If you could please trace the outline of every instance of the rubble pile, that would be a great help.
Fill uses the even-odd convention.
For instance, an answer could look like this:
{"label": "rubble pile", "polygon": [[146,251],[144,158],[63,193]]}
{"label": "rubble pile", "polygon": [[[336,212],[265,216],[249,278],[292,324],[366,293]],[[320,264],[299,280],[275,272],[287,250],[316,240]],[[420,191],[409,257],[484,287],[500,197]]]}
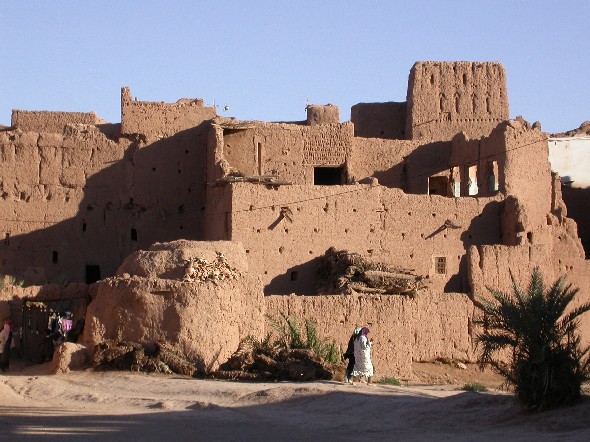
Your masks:
{"label": "rubble pile", "polygon": [[322,361],[312,350],[304,349],[281,349],[267,345],[265,346],[254,345],[251,338],[242,340],[238,349],[227,362],[221,365],[220,369],[211,374],[212,377],[220,379],[272,381],[299,381],[330,380],[336,378],[342,367],[329,365]]}
{"label": "rubble pile", "polygon": [[345,294],[364,293],[368,294],[405,295],[413,296],[419,290],[426,286],[425,277],[413,274],[412,270],[389,266],[385,264],[372,262],[362,258],[359,254],[343,250],[339,251],[332,247],[324,254],[318,273],[321,284],[318,288],[318,294],[328,295],[333,294]]}
{"label": "rubble pile", "polygon": [[229,279],[236,279],[239,273],[236,269],[231,267],[222,252],[216,252],[217,256],[215,260],[211,262],[203,258],[195,258],[185,261],[184,276],[182,280],[186,282],[199,281],[204,281],[211,280],[215,281]]}
{"label": "rubble pile", "polygon": [[194,376],[197,371],[195,366],[188,361],[173,348],[170,344],[163,342],[154,343],[154,348],[149,349],[137,343],[122,341],[108,340],[96,345],[92,362],[95,369],[100,370],[110,370],[133,371],[153,372],[170,374],[174,373],[189,376]]}

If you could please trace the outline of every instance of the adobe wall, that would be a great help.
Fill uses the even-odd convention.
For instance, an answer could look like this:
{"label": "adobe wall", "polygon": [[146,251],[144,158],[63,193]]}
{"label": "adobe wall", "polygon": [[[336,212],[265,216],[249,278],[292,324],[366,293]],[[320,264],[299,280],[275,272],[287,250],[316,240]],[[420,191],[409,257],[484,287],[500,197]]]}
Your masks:
{"label": "adobe wall", "polygon": [[409,78],[407,100],[408,105],[406,119],[407,123],[405,132],[408,139],[449,140],[457,133],[464,131],[469,138],[477,138],[488,135],[497,124],[509,118],[509,112],[505,73],[503,66],[499,63],[449,62],[418,62],[412,67]]}
{"label": "adobe wall", "polygon": [[297,184],[314,184],[314,166],[343,167],[350,152],[353,136],[353,127],[352,123],[306,126],[297,124],[249,122],[236,122],[232,120],[216,119],[214,123],[214,133],[209,138],[216,143],[210,156],[208,182],[214,182],[232,169],[246,176],[277,175],[282,179]]}
{"label": "adobe wall", "polygon": [[181,238],[202,239],[205,198],[205,173],[207,132],[201,128],[190,129],[152,143],[107,136],[101,127],[90,125],[75,125],[57,133],[23,132],[19,130],[0,132],[0,239],[0,273],[24,278],[28,284],[50,281],[85,281],[89,271],[99,270],[101,278],[112,275],[124,257],[134,250],[147,247],[154,242]]}
{"label": "adobe wall", "polygon": [[93,125],[106,123],[93,112],[84,113],[80,112],[64,112],[42,111],[35,111],[13,110],[11,122],[12,129],[18,129],[24,132],[40,132],[61,133],[67,125],[78,124],[89,124]]}
{"label": "adobe wall", "polygon": [[386,102],[384,103],[359,103],[351,107],[351,116],[350,120],[354,125],[354,133],[356,137],[387,139],[397,139],[402,140],[406,139],[406,102]]}
{"label": "adobe wall", "polygon": [[311,126],[325,124],[336,124],[340,123],[340,115],[338,107],[330,104],[324,106],[318,105],[309,105],[306,107],[307,117],[307,125]]}
{"label": "adobe wall", "polygon": [[561,138],[549,138],[549,159],[552,171],[557,173],[561,176],[563,200],[567,207],[567,215],[577,223],[577,229],[584,248],[586,256],[590,256],[590,212],[587,207],[587,203],[590,198],[590,180],[587,175],[590,168],[590,137],[579,135],[575,137]]}
{"label": "adobe wall", "polygon": [[[375,343],[372,352],[372,359],[376,369],[375,377],[394,376],[403,379],[412,379],[412,361],[431,361],[441,357],[465,361],[474,361],[473,340],[470,334],[474,307],[467,295],[454,293],[441,293],[426,290],[418,292],[415,299],[402,296],[282,296],[265,296],[266,314],[277,319],[280,311],[299,320],[312,319],[317,322],[318,335],[335,340],[344,350],[354,327],[368,326]],[[266,333],[271,331],[269,324],[266,324]]]}
{"label": "adobe wall", "polygon": [[141,134],[151,141],[170,136],[187,129],[193,128],[205,121],[213,119],[216,115],[215,107],[205,107],[202,99],[181,99],[174,103],[132,101],[129,88],[123,87],[121,91],[121,134],[126,135]]}
{"label": "adobe wall", "polygon": [[[356,252],[368,258],[411,269],[420,275],[429,275],[433,291],[468,291],[465,253],[469,245],[496,244],[501,241],[500,220],[500,200],[495,198],[468,198],[456,199],[439,196],[409,195],[397,189],[366,185],[332,186],[283,186],[273,189],[245,184],[231,184],[216,196],[231,200],[231,213],[210,213],[209,223],[224,225],[229,216],[230,234],[229,239],[241,241],[248,252],[251,271],[262,275],[266,294],[314,294],[318,258],[331,246]],[[445,274],[436,274],[434,263],[434,257],[446,257],[447,268]],[[292,222],[280,214],[283,207],[289,209]],[[458,228],[446,227],[445,222]]]}
{"label": "adobe wall", "polygon": [[574,137],[560,138],[551,137],[548,139],[549,151],[549,161],[551,165],[551,170],[558,173],[562,177],[562,181],[567,183],[567,187],[585,189],[590,188],[590,178],[587,171],[590,170],[590,157],[587,152],[590,152],[590,136],[585,136],[579,135]]}
{"label": "adobe wall", "polygon": [[[408,190],[410,175],[408,159],[420,144],[416,141],[404,140],[391,140],[375,138],[364,138],[355,136],[352,141],[351,155],[348,159],[348,165],[349,177],[351,181],[358,181],[368,177],[375,177],[381,185],[392,188],[398,188]],[[413,161],[412,175],[417,176],[421,174],[419,161]],[[447,159],[439,156],[440,164],[445,164]],[[427,175],[423,179],[427,180]]]}

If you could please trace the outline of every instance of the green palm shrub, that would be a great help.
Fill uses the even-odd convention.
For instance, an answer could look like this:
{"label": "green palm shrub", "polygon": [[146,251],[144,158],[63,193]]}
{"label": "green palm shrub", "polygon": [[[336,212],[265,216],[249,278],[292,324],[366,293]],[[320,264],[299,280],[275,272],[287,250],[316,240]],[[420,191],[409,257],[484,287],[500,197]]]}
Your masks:
{"label": "green palm shrub", "polygon": [[341,360],[341,350],[334,340],[330,341],[320,338],[317,333],[317,325],[315,321],[311,319],[305,319],[304,324],[304,332],[302,332],[300,323],[296,319],[286,315],[283,311],[279,311],[281,319],[277,319],[267,315],[267,319],[270,323],[272,327],[277,333],[278,337],[274,345],[280,348],[295,349],[308,349],[313,351],[322,360],[331,364],[338,364]]}
{"label": "green palm shrub", "polygon": [[477,342],[483,346],[481,365],[488,364],[505,378],[508,384],[514,387],[515,395],[528,410],[539,410],[569,404],[581,398],[581,384],[590,379],[590,361],[588,355],[590,348],[582,349],[578,333],[579,317],[590,309],[590,302],[568,311],[568,306],[577,294],[579,290],[566,283],[564,277],[558,279],[549,289],[545,290],[540,270],[535,267],[527,290],[519,289],[512,274],[513,295],[508,295],[489,288],[493,300],[481,300],[482,319],[478,321],[483,327],[483,332],[477,336]]}

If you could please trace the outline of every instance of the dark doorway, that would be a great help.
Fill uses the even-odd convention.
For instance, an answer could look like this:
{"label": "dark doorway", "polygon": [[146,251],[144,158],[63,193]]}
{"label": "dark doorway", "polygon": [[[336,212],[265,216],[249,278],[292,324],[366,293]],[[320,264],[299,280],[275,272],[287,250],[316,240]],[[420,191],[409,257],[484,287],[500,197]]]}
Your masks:
{"label": "dark doorway", "polygon": [[314,185],[340,185],[345,184],[344,179],[344,169],[341,167],[314,167]]}
{"label": "dark doorway", "polygon": [[96,265],[86,265],[86,282],[87,284],[91,284],[100,280],[101,280],[101,277],[100,266]]}

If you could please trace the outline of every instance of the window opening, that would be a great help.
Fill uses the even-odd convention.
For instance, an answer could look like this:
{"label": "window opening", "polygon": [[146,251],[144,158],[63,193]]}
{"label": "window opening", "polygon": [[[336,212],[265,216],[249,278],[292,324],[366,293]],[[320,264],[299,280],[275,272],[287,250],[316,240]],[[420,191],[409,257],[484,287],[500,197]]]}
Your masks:
{"label": "window opening", "polygon": [[101,275],[100,266],[96,265],[86,265],[85,276],[86,284],[91,284],[100,280],[101,280]]}
{"label": "window opening", "polygon": [[432,195],[438,195],[447,196],[449,187],[449,181],[448,177],[444,176],[433,176],[429,178],[428,193]]}
{"label": "window opening", "polygon": [[314,185],[340,185],[344,184],[344,169],[341,167],[314,167]]}
{"label": "window opening", "polygon": [[298,271],[293,271],[290,273],[290,277],[291,281],[296,281],[298,278]]}
{"label": "window opening", "polygon": [[498,165],[497,161],[490,161],[487,165],[488,187],[488,192],[491,193],[497,192],[499,189],[497,177],[498,175]]}
{"label": "window opening", "polygon": [[474,166],[470,166],[468,170],[468,195],[473,196],[477,195],[478,193],[477,176],[477,167],[475,164]]}
{"label": "window opening", "polygon": [[132,241],[136,241],[138,240],[137,231],[134,227],[132,230],[131,228],[131,239]]}
{"label": "window opening", "polygon": [[86,222],[84,221],[86,220],[83,220],[82,225],[82,231],[85,232],[86,232],[87,226]]}
{"label": "window opening", "polygon": [[52,261],[54,264],[58,263],[58,253],[57,251],[53,251],[52,254]]}
{"label": "window opening", "polygon": [[262,166],[262,143],[257,143],[257,159],[258,171],[258,175],[261,176],[263,175]]}
{"label": "window opening", "polygon": [[435,272],[438,274],[446,274],[446,257],[435,257]]}
{"label": "window opening", "polygon": [[7,246],[9,245],[10,241],[10,233],[6,233],[5,236],[4,244]]}

